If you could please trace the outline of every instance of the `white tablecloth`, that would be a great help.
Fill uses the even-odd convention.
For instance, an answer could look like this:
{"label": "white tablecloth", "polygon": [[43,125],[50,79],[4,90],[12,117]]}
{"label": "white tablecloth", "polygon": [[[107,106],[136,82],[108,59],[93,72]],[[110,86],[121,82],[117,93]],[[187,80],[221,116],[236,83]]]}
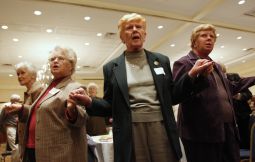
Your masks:
{"label": "white tablecloth", "polygon": [[[110,133],[109,135],[95,136],[93,136],[91,137],[96,144],[96,146],[95,153],[98,159],[98,162],[112,162],[114,161],[113,150],[113,143],[112,136]],[[182,143],[180,139],[181,144],[181,148],[182,150],[183,156],[180,161],[181,162],[187,162],[186,157],[184,150],[183,144]]]}
{"label": "white tablecloth", "polygon": [[113,154],[113,143],[112,136],[110,135],[104,135],[100,136],[92,136],[93,141],[97,144],[96,145],[95,153],[98,159],[98,162],[111,162],[115,161],[112,159],[114,159]]}

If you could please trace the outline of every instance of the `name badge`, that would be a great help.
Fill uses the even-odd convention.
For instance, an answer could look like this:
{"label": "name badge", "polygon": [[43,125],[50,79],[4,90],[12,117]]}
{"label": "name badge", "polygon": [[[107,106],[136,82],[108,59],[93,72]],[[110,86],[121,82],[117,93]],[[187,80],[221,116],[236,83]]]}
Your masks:
{"label": "name badge", "polygon": [[60,89],[54,88],[53,88],[48,92],[53,95],[60,91]]}
{"label": "name badge", "polygon": [[155,73],[158,75],[162,74],[165,75],[164,69],[161,67],[157,67],[159,68],[154,68]]}

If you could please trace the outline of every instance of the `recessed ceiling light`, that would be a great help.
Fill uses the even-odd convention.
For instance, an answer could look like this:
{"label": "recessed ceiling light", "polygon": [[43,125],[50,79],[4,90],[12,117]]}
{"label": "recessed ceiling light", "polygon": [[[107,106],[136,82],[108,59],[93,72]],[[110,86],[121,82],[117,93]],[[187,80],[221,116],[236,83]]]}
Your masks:
{"label": "recessed ceiling light", "polygon": [[8,26],[6,25],[2,25],[1,28],[4,29],[8,29]]}
{"label": "recessed ceiling light", "polygon": [[97,36],[102,36],[102,33],[97,33]]}
{"label": "recessed ceiling light", "polygon": [[87,42],[85,43],[84,44],[84,45],[89,46],[91,44]]}
{"label": "recessed ceiling light", "polygon": [[164,27],[161,25],[160,25],[156,28],[161,29]]}
{"label": "recessed ceiling light", "polygon": [[90,18],[92,17],[86,16],[85,15],[84,20],[88,21],[92,19]]}
{"label": "recessed ceiling light", "polygon": [[236,39],[240,40],[241,39],[243,38],[240,36],[239,35]]}
{"label": "recessed ceiling light", "polygon": [[17,57],[21,58],[24,57],[20,55]]}
{"label": "recessed ceiling light", "polygon": [[221,35],[218,33],[215,35],[218,37]]}
{"label": "recessed ceiling light", "polygon": [[169,46],[174,47],[175,47],[175,44],[172,44]]}
{"label": "recessed ceiling light", "polygon": [[9,74],[9,77],[13,77],[13,74]]}
{"label": "recessed ceiling light", "polygon": [[77,69],[82,68],[79,66],[77,66]]}
{"label": "recessed ceiling light", "polygon": [[11,39],[15,42],[18,42],[20,40],[16,38]]}
{"label": "recessed ceiling light", "polygon": [[245,0],[241,0],[237,3],[240,5],[244,4],[245,2]]}
{"label": "recessed ceiling light", "polygon": [[34,15],[38,16],[42,15],[42,12],[38,10],[35,10],[34,13]]}
{"label": "recessed ceiling light", "polygon": [[244,51],[245,51],[248,49],[246,48],[241,49]]}
{"label": "recessed ceiling light", "polygon": [[221,47],[220,45],[220,48],[224,48],[226,47],[222,45]]}
{"label": "recessed ceiling light", "polygon": [[48,33],[52,33],[54,31],[51,29],[46,29],[47,34]]}

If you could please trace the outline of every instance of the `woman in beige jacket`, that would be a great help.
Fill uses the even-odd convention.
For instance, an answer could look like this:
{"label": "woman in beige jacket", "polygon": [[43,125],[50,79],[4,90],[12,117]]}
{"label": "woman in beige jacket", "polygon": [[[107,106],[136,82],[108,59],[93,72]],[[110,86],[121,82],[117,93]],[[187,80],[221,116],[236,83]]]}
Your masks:
{"label": "woman in beige jacket", "polygon": [[54,78],[47,88],[45,88],[37,99],[32,105],[30,110],[28,105],[12,104],[7,109],[9,113],[16,113],[18,112],[22,120],[28,118],[24,141],[25,147],[25,152],[23,162],[87,162],[87,148],[86,135],[85,122],[87,118],[85,108],[77,104],[69,98],[69,92],[82,86],[71,79],[71,76],[75,70],[77,58],[75,53],[72,49],[57,47],[50,53],[49,62],[51,72]]}

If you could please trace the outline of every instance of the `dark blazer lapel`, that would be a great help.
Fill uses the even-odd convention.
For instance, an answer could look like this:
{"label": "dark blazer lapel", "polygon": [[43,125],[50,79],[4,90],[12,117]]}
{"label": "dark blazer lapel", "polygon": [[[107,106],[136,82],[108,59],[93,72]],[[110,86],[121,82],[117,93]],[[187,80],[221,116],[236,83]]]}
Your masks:
{"label": "dark blazer lapel", "polygon": [[125,57],[124,52],[120,57],[116,59],[115,66],[113,69],[113,72],[117,81],[118,85],[127,104],[128,106],[129,104],[128,88],[127,81],[126,70]]}
{"label": "dark blazer lapel", "polygon": [[160,96],[163,94],[162,89],[162,83],[163,85],[162,81],[163,77],[161,76],[162,74],[161,75],[157,75],[155,72],[154,68],[158,68],[161,67],[163,68],[159,59],[156,55],[150,52],[145,50],[148,62],[153,78],[155,86],[155,87]]}
{"label": "dark blazer lapel", "polygon": [[196,54],[191,51],[190,51],[188,55],[188,56],[190,60],[190,62],[193,66],[199,58]]}

